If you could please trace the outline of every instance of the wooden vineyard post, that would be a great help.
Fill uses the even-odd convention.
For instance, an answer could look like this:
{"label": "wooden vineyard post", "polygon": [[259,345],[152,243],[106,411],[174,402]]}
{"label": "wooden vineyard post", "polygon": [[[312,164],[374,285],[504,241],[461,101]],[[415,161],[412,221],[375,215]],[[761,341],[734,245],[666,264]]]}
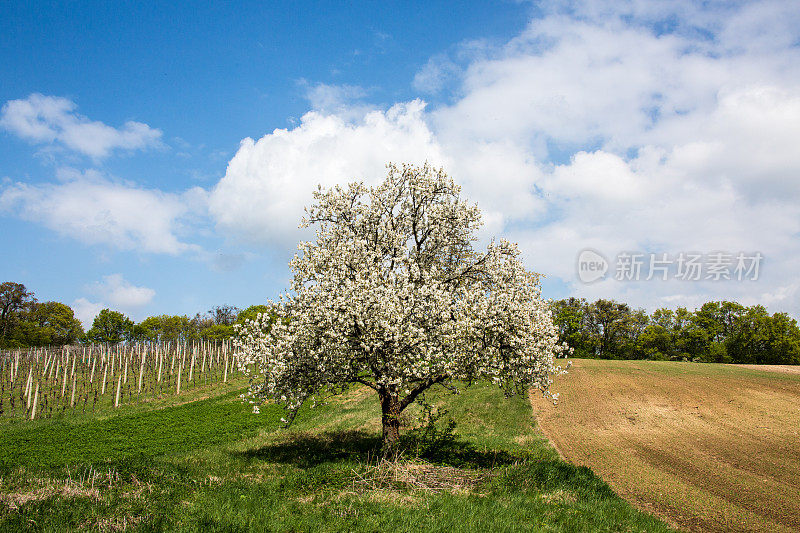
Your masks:
{"label": "wooden vineyard post", "polygon": [[119,407],[120,396],[120,392],[122,383],[122,376],[121,373],[118,377],[118,382],[116,390],[115,400],[115,404],[114,407],[117,408]]}
{"label": "wooden vineyard post", "polygon": [[31,360],[31,365],[29,369],[29,372],[24,395],[25,395],[26,399],[26,407],[30,407],[31,403],[33,382],[32,380],[33,374],[33,363]]}
{"label": "wooden vineyard post", "polygon": [[141,393],[143,376],[146,358],[147,353],[146,350],[143,350],[141,356],[140,369],[138,382],[137,395],[137,400]]}
{"label": "wooden vineyard post", "polygon": [[193,370],[196,357],[196,348],[193,348],[192,352],[192,356],[190,366],[189,376],[187,382],[192,382],[193,378]]}
{"label": "wooden vineyard post", "polygon": [[[70,402],[70,408],[74,408],[75,403],[76,385],[76,376],[73,371],[72,380],[72,390]],[[73,368],[74,366],[74,359],[73,361]]]}
{"label": "wooden vineyard post", "polygon": [[176,388],[176,395],[180,395],[181,381],[182,369],[183,365],[180,361],[179,366]]}
{"label": "wooden vineyard post", "polygon": [[39,392],[39,382],[37,379],[33,401],[30,417],[30,420],[34,420],[36,413],[37,404],[38,400]]}
{"label": "wooden vineyard post", "polygon": [[162,379],[162,370],[164,353],[163,352],[159,353],[158,346],[156,346],[156,356],[158,360],[158,368],[157,383],[160,384]]}
{"label": "wooden vineyard post", "polygon": [[108,369],[109,364],[106,360],[106,362],[104,362],[104,369],[102,385],[100,394],[102,397],[105,393],[106,384]]}
{"label": "wooden vineyard post", "polygon": [[93,380],[95,372],[97,358],[96,357],[92,358],[92,354],[90,350],[89,357],[90,361],[91,359],[91,365],[90,384],[93,385]]}
{"label": "wooden vineyard post", "polygon": [[62,383],[61,398],[63,398],[65,394],[68,374],[68,372],[69,352],[67,352],[67,357],[64,368],[62,380]]}

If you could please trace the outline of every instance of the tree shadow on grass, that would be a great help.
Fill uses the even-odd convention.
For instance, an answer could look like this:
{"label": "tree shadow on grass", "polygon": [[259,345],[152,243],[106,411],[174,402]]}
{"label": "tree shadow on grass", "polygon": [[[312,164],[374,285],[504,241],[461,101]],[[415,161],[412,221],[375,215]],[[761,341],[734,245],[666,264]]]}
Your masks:
{"label": "tree shadow on grass", "polygon": [[[352,430],[350,431],[334,431],[319,433],[293,432],[287,434],[285,440],[235,454],[246,459],[293,465],[302,468],[310,468],[324,463],[347,462],[370,462],[379,460],[382,456],[380,435]],[[419,443],[410,438],[401,437],[398,447],[400,458],[411,459],[417,458],[436,464],[464,468],[490,468],[521,463],[530,460],[528,456],[503,450],[479,450],[471,443],[457,439],[420,450]]]}
{"label": "tree shadow on grass", "polygon": [[294,465],[303,468],[310,468],[324,463],[354,461],[367,461],[380,455],[381,440],[379,436],[353,430],[354,431],[333,431],[315,434],[303,432],[288,432],[282,441],[266,445],[262,447],[241,452],[235,454],[250,460],[260,460],[269,462]]}

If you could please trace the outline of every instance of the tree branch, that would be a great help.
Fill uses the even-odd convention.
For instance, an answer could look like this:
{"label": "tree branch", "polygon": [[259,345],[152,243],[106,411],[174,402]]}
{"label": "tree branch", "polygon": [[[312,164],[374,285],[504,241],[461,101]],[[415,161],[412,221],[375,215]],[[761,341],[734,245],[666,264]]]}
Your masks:
{"label": "tree branch", "polygon": [[367,386],[371,388],[376,391],[379,391],[379,387],[376,385],[362,378],[355,378],[353,381]]}
{"label": "tree branch", "polygon": [[401,411],[413,402],[414,402],[417,396],[435,384],[440,383],[448,379],[450,376],[446,374],[443,374],[435,377],[430,377],[418,385],[404,398],[400,401],[400,409]]}

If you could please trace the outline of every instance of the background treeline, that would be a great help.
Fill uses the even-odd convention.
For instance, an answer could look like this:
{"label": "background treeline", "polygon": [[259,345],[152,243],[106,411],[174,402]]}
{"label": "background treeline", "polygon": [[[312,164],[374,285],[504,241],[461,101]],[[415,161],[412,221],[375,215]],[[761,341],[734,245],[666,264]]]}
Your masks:
{"label": "background treeline", "polygon": [[234,332],[234,325],[270,309],[264,305],[255,305],[243,310],[228,305],[216,306],[204,314],[198,313],[191,318],[185,315],[163,315],[148,317],[137,324],[118,311],[103,309],[95,318],[90,329],[85,331],[69,306],[59,302],[38,302],[34,294],[21,283],[5,282],[0,285],[0,348],[4,349],[98,343],[108,344],[154,342],[165,342],[220,341],[231,337]]}
{"label": "background treeline", "polygon": [[[630,308],[627,304],[601,299],[591,303],[584,299],[568,298],[552,302],[553,315],[562,340],[573,348],[575,357],[626,359],[680,360],[704,362],[772,364],[800,364],[800,332],[796,320],[781,312],[770,315],[761,305],[746,307],[733,301],[709,302],[694,312],[681,307],[674,310],[661,308],[649,315],[643,310]],[[118,311],[103,309],[95,318],[90,329],[85,331],[69,306],[59,302],[40,302],[22,283],[6,282],[0,284],[0,349],[98,343],[102,344],[219,341],[232,337],[235,324],[270,310],[267,305],[255,305],[242,310],[228,305],[216,306],[204,314],[198,313],[191,318],[185,315],[163,315],[148,317],[137,324]]]}
{"label": "background treeline", "polygon": [[796,320],[781,312],[770,315],[762,305],[746,306],[730,301],[708,302],[694,312],[681,307],[674,310],[664,308],[658,309],[649,315],[643,310],[630,308],[627,304],[601,299],[591,304],[584,299],[570,298],[553,302],[554,321],[559,328],[561,340],[573,348],[575,357],[628,359],[678,360],[704,362],[765,364],[800,364],[800,332]]}

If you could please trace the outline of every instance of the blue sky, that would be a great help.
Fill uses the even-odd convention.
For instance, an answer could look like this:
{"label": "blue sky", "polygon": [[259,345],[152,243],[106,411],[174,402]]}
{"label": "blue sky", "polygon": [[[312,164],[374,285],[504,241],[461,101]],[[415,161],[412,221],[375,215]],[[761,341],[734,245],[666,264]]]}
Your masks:
{"label": "blue sky", "polygon": [[[70,303],[85,322],[104,306],[119,309],[137,319],[160,313],[192,315],[223,303],[244,307],[276,297],[288,280],[287,262],[303,234],[295,228],[313,187],[359,179],[380,181],[386,161],[428,161],[445,167],[485,212],[485,238],[502,235],[521,244],[529,268],[546,274],[545,296],[613,297],[650,309],[728,298],[798,314],[800,161],[796,148],[800,135],[800,19],[791,2],[615,3],[613,8],[596,2],[422,3],[223,3],[197,4],[5,2],[0,7],[0,213],[3,255],[0,278],[24,283],[41,299]],[[686,253],[763,254],[759,279],[632,281],[614,275],[622,252],[667,254],[673,260]],[[610,264],[607,278],[587,285],[576,276],[576,257],[585,247],[599,251]]]}

